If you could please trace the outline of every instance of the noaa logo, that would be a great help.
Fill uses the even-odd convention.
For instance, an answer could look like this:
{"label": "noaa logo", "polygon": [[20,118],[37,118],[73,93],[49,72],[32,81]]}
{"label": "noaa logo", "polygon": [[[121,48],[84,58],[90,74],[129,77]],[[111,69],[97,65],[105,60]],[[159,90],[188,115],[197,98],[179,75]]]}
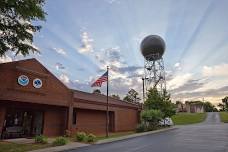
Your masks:
{"label": "noaa logo", "polygon": [[29,78],[28,77],[24,75],[20,75],[18,78],[18,83],[23,86],[25,86],[29,84]]}
{"label": "noaa logo", "polygon": [[42,86],[42,80],[38,78],[37,78],[33,80],[33,86],[36,88],[41,88]]}

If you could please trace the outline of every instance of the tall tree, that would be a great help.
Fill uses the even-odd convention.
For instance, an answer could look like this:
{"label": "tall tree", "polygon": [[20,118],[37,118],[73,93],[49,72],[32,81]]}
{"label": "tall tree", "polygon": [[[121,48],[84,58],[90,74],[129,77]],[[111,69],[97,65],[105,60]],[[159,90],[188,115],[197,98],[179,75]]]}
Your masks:
{"label": "tall tree", "polygon": [[127,94],[123,99],[124,101],[133,102],[139,102],[141,99],[140,100],[138,92],[133,89],[130,89]]}
{"label": "tall tree", "polygon": [[228,96],[227,96],[222,99],[222,103],[223,103],[225,107],[225,111],[228,111]]}
{"label": "tall tree", "polygon": [[120,96],[118,95],[112,94],[114,95],[111,95],[112,98],[120,100]]}
{"label": "tall tree", "polygon": [[215,106],[211,103],[207,101],[207,102],[204,103],[204,106],[205,112],[211,112],[216,111]]}
{"label": "tall tree", "polygon": [[100,94],[101,94],[101,91],[99,89],[95,89],[94,91],[93,89],[93,93]]}
{"label": "tall tree", "polygon": [[163,117],[170,117],[175,114],[175,104],[172,103],[170,99],[170,94],[168,94],[165,90],[162,94],[158,92],[156,88],[152,88],[148,90],[147,99],[144,104],[145,109],[149,109],[148,110],[152,109],[159,110],[163,113]]}
{"label": "tall tree", "polygon": [[218,106],[220,109],[218,110],[222,111],[225,111],[225,105],[223,103],[219,103]]}
{"label": "tall tree", "polygon": [[44,21],[46,13],[44,11],[42,7],[44,6],[44,0],[1,0],[0,3],[0,56],[4,56],[7,51],[11,51],[15,52],[16,55],[20,53],[25,56],[29,54],[29,51],[36,52],[38,51],[37,48],[32,45],[33,39],[33,33],[38,31],[42,28],[41,27],[40,25],[32,25],[35,24],[33,21]]}

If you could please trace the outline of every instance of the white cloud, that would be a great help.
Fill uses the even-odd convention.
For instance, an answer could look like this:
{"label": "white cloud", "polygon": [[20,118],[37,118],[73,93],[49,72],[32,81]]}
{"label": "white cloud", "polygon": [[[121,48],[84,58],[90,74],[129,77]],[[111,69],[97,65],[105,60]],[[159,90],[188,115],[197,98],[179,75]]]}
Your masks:
{"label": "white cloud", "polygon": [[195,91],[206,91],[212,89],[217,89],[228,85],[228,79],[224,78],[226,79],[216,79],[208,80],[207,83],[206,83],[200,88]]}
{"label": "white cloud", "polygon": [[175,76],[170,80],[167,82],[167,88],[170,89],[175,89],[179,87],[184,85],[186,83],[191,79],[192,79],[192,75],[191,73],[187,73],[185,74],[180,74]]}
{"label": "white cloud", "polygon": [[6,55],[7,56],[0,57],[0,63],[12,62],[14,60],[12,58]]}
{"label": "white cloud", "polygon": [[78,51],[81,53],[86,53],[93,52],[93,48],[92,43],[94,40],[90,38],[87,32],[82,32],[81,37],[82,46],[80,47]]}
{"label": "white cloud", "polygon": [[58,54],[65,55],[66,55],[66,51],[64,49],[60,48],[53,48],[53,50],[55,50]]}
{"label": "white cloud", "polygon": [[105,0],[110,4],[115,4],[113,3],[119,4],[121,2],[118,0]]}
{"label": "white cloud", "polygon": [[221,77],[225,76],[224,77],[228,76],[228,64],[219,64],[221,65],[209,66],[204,66],[202,72],[203,76],[212,77]]}
{"label": "white cloud", "polygon": [[70,78],[65,74],[61,74],[59,78],[63,83],[68,84],[70,83]]}
{"label": "white cloud", "polygon": [[174,64],[174,66],[177,70],[181,70],[182,68],[181,69],[181,64],[178,62]]}
{"label": "white cloud", "polygon": [[100,64],[100,66],[102,70],[106,70],[106,67],[109,66],[110,68],[110,79],[127,78],[127,75],[118,71],[119,68],[127,67],[126,62],[125,64],[120,54],[120,50],[119,46],[115,46],[107,49],[101,49],[101,51],[96,53],[94,57]]}
{"label": "white cloud", "polygon": [[176,63],[175,63],[174,67],[179,67],[180,65],[180,63],[178,62]]}
{"label": "white cloud", "polygon": [[55,64],[56,71],[57,70],[61,70],[66,68],[63,66],[64,65],[58,62]]}

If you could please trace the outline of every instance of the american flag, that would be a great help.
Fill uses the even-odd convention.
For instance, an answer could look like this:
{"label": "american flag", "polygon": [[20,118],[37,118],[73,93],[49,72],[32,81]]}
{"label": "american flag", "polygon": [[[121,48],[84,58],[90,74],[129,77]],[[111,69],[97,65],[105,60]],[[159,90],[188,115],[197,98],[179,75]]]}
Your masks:
{"label": "american flag", "polygon": [[105,72],[105,73],[92,84],[91,87],[101,87],[102,83],[108,81],[108,71]]}

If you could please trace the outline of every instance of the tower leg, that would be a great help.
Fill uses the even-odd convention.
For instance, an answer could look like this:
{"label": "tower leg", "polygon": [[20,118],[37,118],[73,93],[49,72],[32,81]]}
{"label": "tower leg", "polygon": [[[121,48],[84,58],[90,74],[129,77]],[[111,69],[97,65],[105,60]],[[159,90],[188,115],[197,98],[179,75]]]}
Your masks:
{"label": "tower leg", "polygon": [[163,58],[157,59],[159,60],[153,60],[160,54],[154,54],[149,57],[145,59],[144,66],[144,71],[145,83],[145,87],[146,91],[150,89],[151,88],[156,88],[161,94],[166,89],[165,72],[164,67],[164,63]]}

